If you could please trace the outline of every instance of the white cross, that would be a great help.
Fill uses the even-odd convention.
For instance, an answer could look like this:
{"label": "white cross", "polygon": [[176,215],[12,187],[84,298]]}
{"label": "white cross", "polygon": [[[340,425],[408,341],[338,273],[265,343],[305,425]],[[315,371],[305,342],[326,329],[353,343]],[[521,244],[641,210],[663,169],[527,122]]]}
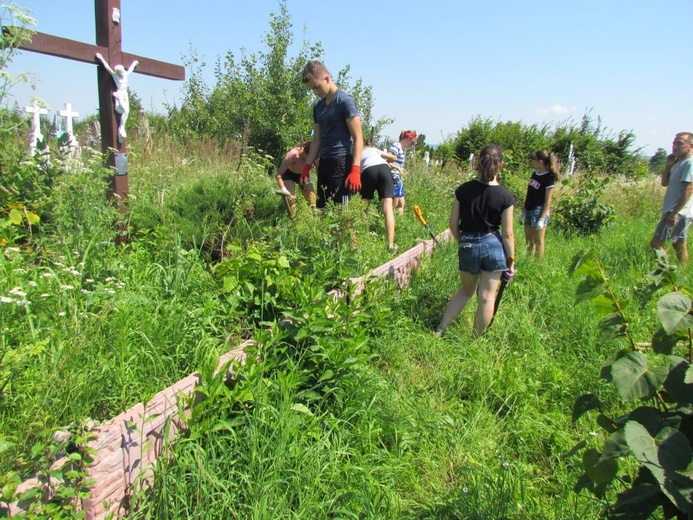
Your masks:
{"label": "white cross", "polygon": [[73,136],[73,118],[79,118],[79,113],[72,111],[71,103],[65,103],[65,107],[64,110],[60,110],[59,113],[60,116],[65,118],[65,130],[68,135]]}
{"label": "white cross", "polygon": [[47,109],[39,107],[35,99],[34,99],[31,107],[25,107],[25,111],[30,114],[32,114],[32,127],[30,149],[31,155],[33,156],[36,150],[36,145],[38,141],[44,139],[40,129],[40,116],[48,113]]}

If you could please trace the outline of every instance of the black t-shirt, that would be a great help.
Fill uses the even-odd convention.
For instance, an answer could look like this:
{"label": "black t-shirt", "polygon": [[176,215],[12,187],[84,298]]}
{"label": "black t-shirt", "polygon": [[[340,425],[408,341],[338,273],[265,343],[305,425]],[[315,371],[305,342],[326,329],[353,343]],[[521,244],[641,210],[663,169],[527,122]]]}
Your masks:
{"label": "black t-shirt", "polygon": [[556,177],[554,173],[548,172],[541,172],[541,173],[534,171],[530,179],[528,185],[524,207],[527,211],[545,204],[546,190],[554,187]]}
{"label": "black t-shirt", "polygon": [[504,187],[497,185],[488,185],[476,180],[465,182],[455,190],[455,197],[460,203],[460,213],[458,227],[461,231],[485,233],[495,232],[500,228],[502,212],[509,207],[514,206],[514,200],[512,194]]}

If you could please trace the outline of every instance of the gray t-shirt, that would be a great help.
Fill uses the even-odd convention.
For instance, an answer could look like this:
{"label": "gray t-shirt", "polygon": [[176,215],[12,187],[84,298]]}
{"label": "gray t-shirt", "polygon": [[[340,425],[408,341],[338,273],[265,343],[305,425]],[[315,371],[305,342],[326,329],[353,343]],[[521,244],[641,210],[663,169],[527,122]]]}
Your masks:
{"label": "gray t-shirt", "polygon": [[326,104],[325,99],[318,100],[313,107],[313,119],[320,127],[320,148],[319,157],[330,158],[352,155],[352,140],[346,120],[359,115],[353,96],[338,88],[329,105]]}
{"label": "gray t-shirt", "polygon": [[[665,194],[662,211],[663,215],[672,211],[682,194],[687,189],[687,184],[693,182],[693,157],[689,157],[673,165],[669,178],[669,182]],[[693,218],[693,195],[679,212],[679,215],[689,218]]]}

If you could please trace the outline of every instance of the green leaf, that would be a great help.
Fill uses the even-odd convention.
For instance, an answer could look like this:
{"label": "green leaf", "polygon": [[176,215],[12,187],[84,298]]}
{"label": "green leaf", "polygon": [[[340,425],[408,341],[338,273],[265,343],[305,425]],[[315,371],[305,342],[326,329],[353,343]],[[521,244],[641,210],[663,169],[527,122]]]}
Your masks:
{"label": "green leaf", "polygon": [[671,367],[665,380],[663,386],[671,398],[680,404],[693,404],[693,384],[686,382],[692,365],[686,360],[676,356],[669,357]]}
{"label": "green leaf", "polygon": [[26,216],[28,223],[32,225],[38,224],[40,221],[40,217],[36,213],[29,211],[27,211]]}
{"label": "green leaf", "polygon": [[586,276],[593,275],[601,278],[601,273],[599,269],[599,266],[596,260],[596,252],[593,250],[588,250],[585,252],[580,252],[574,256],[568,272],[569,276]]}
{"label": "green leaf", "polygon": [[682,293],[678,292],[666,294],[658,302],[657,310],[658,316],[664,328],[669,335],[678,330],[693,328],[693,317],[690,313],[691,309],[691,299]]}
{"label": "green leaf", "polygon": [[613,432],[606,440],[599,460],[604,461],[610,459],[616,459],[630,454],[630,449],[626,441],[624,428],[622,428]]}
{"label": "green leaf", "polygon": [[664,380],[667,370],[663,367],[658,367],[652,370],[648,369],[648,361],[646,356],[639,352],[630,351],[625,353],[611,365],[611,373],[612,381],[623,401],[632,399],[645,398],[652,396],[661,385]]}
{"label": "green leaf", "polygon": [[313,416],[313,414],[309,408],[303,404],[299,403],[298,403],[291,405],[291,410],[300,413],[311,416]]}
{"label": "green leaf", "polygon": [[604,414],[600,413],[597,418],[597,424],[608,433],[612,433],[618,429],[614,424],[612,420],[605,416]]}
{"label": "green leaf", "polygon": [[651,345],[654,352],[660,354],[670,355],[675,347],[679,342],[688,340],[688,332],[684,329],[677,330],[671,334],[667,333],[663,327],[660,327],[653,336]]}
{"label": "green leaf", "polygon": [[587,277],[580,282],[576,290],[576,304],[591,300],[602,294],[605,290],[605,284],[603,280],[599,280],[592,277]]}
{"label": "green leaf", "polygon": [[16,209],[11,209],[8,216],[9,216],[9,220],[15,225],[19,225],[21,224],[23,220],[23,216],[21,212]]}
{"label": "green leaf", "polygon": [[664,428],[653,438],[644,426],[635,421],[629,421],[625,427],[626,441],[636,459],[643,465],[648,468],[659,484],[661,489],[678,508],[683,511],[690,511],[690,505],[673,480],[677,476],[677,472],[686,469],[691,462],[692,458],[691,447],[687,438],[683,433],[671,428]]}
{"label": "green leaf", "polygon": [[616,303],[612,297],[606,293],[603,293],[599,295],[592,299],[592,304],[596,311],[602,314],[610,314],[614,313],[618,311],[618,307]]}
{"label": "green leaf", "polygon": [[600,462],[601,454],[596,449],[590,448],[583,453],[583,467],[586,473],[595,484],[609,483],[615,478],[618,471],[618,462],[614,459],[608,459]]}
{"label": "green leaf", "polygon": [[572,421],[574,422],[587,412],[594,409],[601,409],[601,403],[597,397],[597,396],[591,393],[588,393],[577,398],[573,407],[572,417]]}
{"label": "green leaf", "polygon": [[599,334],[598,341],[603,344],[604,344],[617,338],[625,336],[626,330],[626,323],[622,316],[617,313],[613,313],[604,318],[599,324]]}

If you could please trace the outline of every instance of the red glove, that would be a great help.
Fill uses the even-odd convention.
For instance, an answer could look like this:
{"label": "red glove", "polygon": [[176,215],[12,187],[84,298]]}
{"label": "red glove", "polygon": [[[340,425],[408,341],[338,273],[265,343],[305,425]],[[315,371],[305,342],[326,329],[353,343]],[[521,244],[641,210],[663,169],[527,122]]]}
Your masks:
{"label": "red glove", "polygon": [[299,180],[299,184],[303,186],[304,185],[309,181],[309,175],[312,165],[308,164],[305,164],[303,168]]}
{"label": "red glove", "polygon": [[350,172],[347,177],[345,183],[347,188],[352,191],[356,192],[360,190],[362,186],[361,179],[361,168],[357,165],[353,165]]}

